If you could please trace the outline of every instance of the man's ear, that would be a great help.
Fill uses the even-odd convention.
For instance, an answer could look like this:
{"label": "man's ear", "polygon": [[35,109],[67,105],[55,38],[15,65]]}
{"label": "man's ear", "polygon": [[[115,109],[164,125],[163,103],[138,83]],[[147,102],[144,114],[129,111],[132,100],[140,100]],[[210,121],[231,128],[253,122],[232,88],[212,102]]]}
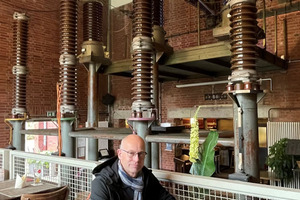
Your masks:
{"label": "man's ear", "polygon": [[120,159],[122,151],[119,149],[117,149],[118,158]]}

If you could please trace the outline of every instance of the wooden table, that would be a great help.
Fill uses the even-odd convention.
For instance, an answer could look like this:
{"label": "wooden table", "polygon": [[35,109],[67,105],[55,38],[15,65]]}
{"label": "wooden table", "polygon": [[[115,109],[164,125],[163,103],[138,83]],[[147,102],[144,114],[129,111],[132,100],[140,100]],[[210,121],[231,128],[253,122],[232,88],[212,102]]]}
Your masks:
{"label": "wooden table", "polygon": [[27,182],[25,187],[23,188],[17,189],[13,188],[15,187],[15,180],[7,180],[0,182],[0,200],[8,199],[12,199],[21,197],[22,194],[35,193],[44,191],[58,187],[56,184],[53,184],[44,182],[40,185],[33,186],[32,183],[33,182]]}

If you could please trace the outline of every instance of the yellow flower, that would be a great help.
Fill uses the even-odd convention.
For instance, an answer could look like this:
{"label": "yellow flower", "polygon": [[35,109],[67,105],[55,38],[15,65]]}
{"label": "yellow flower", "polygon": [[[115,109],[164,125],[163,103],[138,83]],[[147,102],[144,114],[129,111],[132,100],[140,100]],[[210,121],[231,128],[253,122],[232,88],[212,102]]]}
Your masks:
{"label": "yellow flower", "polygon": [[200,108],[200,105],[197,109],[192,121],[191,122],[191,126],[190,141],[190,145],[189,160],[194,163],[196,162],[196,159],[199,159],[199,129],[197,115]]}

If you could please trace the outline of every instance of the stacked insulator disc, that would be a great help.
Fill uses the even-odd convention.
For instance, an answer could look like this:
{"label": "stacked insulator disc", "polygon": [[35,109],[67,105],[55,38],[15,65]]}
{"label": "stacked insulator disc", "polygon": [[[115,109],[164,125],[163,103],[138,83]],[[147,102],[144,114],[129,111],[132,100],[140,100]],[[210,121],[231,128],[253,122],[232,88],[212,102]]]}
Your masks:
{"label": "stacked insulator disc", "polygon": [[133,18],[134,16],[133,23],[133,37],[140,36],[152,37],[152,26],[151,1],[145,0],[134,0],[133,5]]}
{"label": "stacked insulator disc", "polygon": [[242,70],[251,70],[255,71],[256,64],[255,63],[256,57],[255,59],[256,53],[255,49],[257,41],[256,36],[256,26],[257,28],[256,13],[257,9],[255,4],[247,2],[238,3],[234,4],[231,8],[231,22],[230,26],[232,27],[231,31],[231,40],[232,38],[231,47],[232,55],[231,62],[232,66],[231,68],[232,72],[237,71],[242,72]]}
{"label": "stacked insulator disc", "polygon": [[89,41],[89,40],[102,42],[103,41],[102,36],[103,38],[102,27],[102,23],[103,19],[102,16],[103,10],[103,6],[100,2],[92,1],[84,3],[83,8],[83,14],[84,12],[83,20],[83,33],[84,41]]}
{"label": "stacked insulator disc", "polygon": [[13,29],[14,29],[13,46],[13,57],[14,61],[13,74],[15,74],[14,95],[14,103],[13,107],[14,107],[12,111],[13,115],[23,114],[26,113],[26,76],[27,46],[27,42],[28,36],[27,38],[28,26],[28,18],[24,15],[20,14],[16,14]]}
{"label": "stacked insulator disc", "polygon": [[163,26],[163,0],[153,0],[152,3],[152,17],[153,17],[152,19],[153,25]]}
{"label": "stacked insulator disc", "polygon": [[134,12],[133,15],[134,16],[133,23],[133,33],[134,37],[133,42],[133,80],[133,89],[132,87],[133,100],[142,100],[147,102],[151,102],[151,77],[152,73],[151,71],[152,61],[152,57],[153,51],[151,39],[152,35],[152,24],[151,5],[151,1],[145,0],[134,0],[133,5]]}
{"label": "stacked insulator disc", "polygon": [[61,63],[60,72],[60,82],[62,86],[61,91],[61,107],[62,113],[73,112],[75,109],[76,101],[77,93],[76,95],[77,85],[77,72],[76,65],[77,43],[77,13],[78,7],[77,0],[60,0],[60,21],[61,43],[61,50],[60,65]]}

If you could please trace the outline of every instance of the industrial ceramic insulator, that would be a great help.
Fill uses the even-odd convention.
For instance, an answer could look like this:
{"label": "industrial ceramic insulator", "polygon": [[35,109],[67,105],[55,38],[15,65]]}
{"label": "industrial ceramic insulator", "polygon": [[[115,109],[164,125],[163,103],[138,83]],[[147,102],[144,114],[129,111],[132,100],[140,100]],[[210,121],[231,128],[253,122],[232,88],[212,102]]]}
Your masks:
{"label": "industrial ceramic insulator", "polygon": [[27,38],[28,26],[28,17],[24,14],[14,13],[14,19],[15,19],[13,27],[14,32],[13,33],[13,61],[14,59],[13,74],[15,75],[14,94],[14,103],[12,111],[13,116],[26,113],[26,77],[27,69],[26,71],[27,53],[27,42],[28,36]]}
{"label": "industrial ceramic insulator", "polygon": [[232,67],[231,68],[232,72],[231,81],[235,82],[236,80],[242,81],[246,80],[247,81],[252,80],[257,78],[256,71],[256,52],[255,50],[257,41],[256,34],[257,25],[256,16],[256,11],[257,11],[255,3],[249,2],[240,2],[232,5],[230,13],[231,15],[230,19],[231,21],[230,25],[232,29],[230,30],[232,40],[231,45],[231,49],[232,53],[231,62]]}
{"label": "industrial ceramic insulator", "polygon": [[133,103],[133,110],[137,107],[142,110],[145,110],[151,107],[151,78],[152,74],[151,70],[153,50],[151,38],[152,36],[152,24],[151,5],[151,1],[145,0],[134,0],[133,5],[133,17],[134,15],[133,24],[133,34],[134,36],[132,44],[132,51],[133,59],[132,57],[133,65],[133,71],[132,76],[133,83],[132,93],[134,102]]}
{"label": "industrial ceramic insulator", "polygon": [[134,16],[133,23],[133,35],[134,37],[139,36],[143,36],[150,37],[151,39],[152,33],[152,26],[151,1],[145,0],[134,0],[133,3],[133,18]]}
{"label": "industrial ceramic insulator", "polygon": [[163,26],[163,10],[164,12],[163,5],[163,0],[153,0],[152,3],[152,14],[153,20],[152,18],[153,25]]}
{"label": "industrial ceramic insulator", "polygon": [[77,86],[77,71],[76,66],[77,44],[77,13],[78,7],[77,0],[60,0],[60,23],[61,41],[60,72],[61,94],[61,114],[68,113],[73,113],[75,110],[76,102],[77,94],[76,96]]}
{"label": "industrial ceramic insulator", "polygon": [[103,19],[102,16],[103,10],[103,6],[100,2],[94,1],[90,1],[83,4],[83,37],[84,41],[89,41],[89,40],[102,42],[103,40],[103,36],[102,29],[103,31],[102,24]]}

